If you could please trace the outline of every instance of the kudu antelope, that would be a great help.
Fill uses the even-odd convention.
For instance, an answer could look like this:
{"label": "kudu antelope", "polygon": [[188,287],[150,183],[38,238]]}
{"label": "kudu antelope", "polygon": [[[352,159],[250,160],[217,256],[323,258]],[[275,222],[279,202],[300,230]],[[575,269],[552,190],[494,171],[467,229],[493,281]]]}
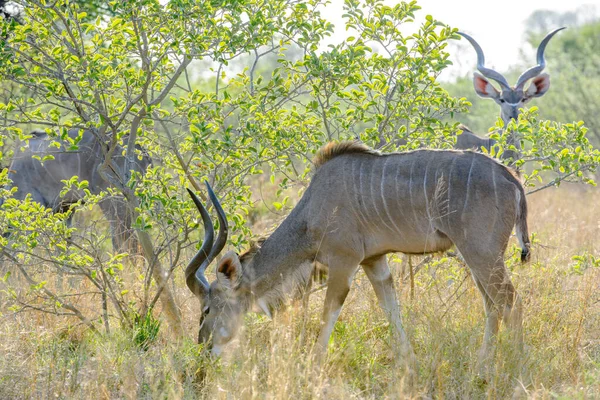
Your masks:
{"label": "kudu antelope", "polygon": [[315,158],[316,171],[308,188],[296,206],[276,230],[259,246],[240,256],[230,251],[223,256],[216,269],[216,280],[209,285],[204,271],[223,248],[227,239],[227,220],[216,196],[207,184],[209,196],[217,212],[220,229],[214,246],[214,229],[208,212],[195,195],[189,191],[203,219],[205,234],[203,245],[186,268],[186,281],[189,288],[201,301],[201,311],[198,341],[206,343],[216,355],[233,338],[242,322],[244,314],[253,309],[263,309],[268,315],[293,288],[302,288],[309,277],[315,260],[327,265],[329,270],[321,329],[317,345],[319,355],[325,350],[334,326],[359,266],[363,268],[400,344],[400,355],[413,359],[413,352],[402,325],[399,307],[386,255],[393,252],[420,254],[444,251],[455,245],[466,261],[483,299],[486,313],[485,335],[481,355],[486,357],[502,318],[509,325],[520,344],[522,306],[504,265],[503,257],[514,225],[522,249],[521,260],[528,260],[530,246],[527,223],[527,205],[524,190],[514,171],[486,155],[471,151],[418,150],[404,153],[381,154],[355,141],[326,145]]}
{"label": "kudu antelope", "polygon": [[[44,131],[32,131],[33,136],[23,152],[17,152],[9,167],[9,176],[13,186],[17,188],[14,198],[22,201],[28,194],[35,201],[57,212],[61,211],[71,203],[76,202],[82,197],[82,193],[71,191],[61,196],[64,185],[63,180],[69,180],[74,176],[78,176],[80,181],[87,180],[89,184],[88,188],[94,195],[106,190],[111,185],[101,177],[98,169],[104,161],[104,154],[101,143],[91,131],[87,130],[83,132],[78,151],[67,151],[69,144],[65,141],[59,141],[61,148],[50,146],[51,141]],[[111,196],[99,203],[103,213],[111,225],[112,243],[115,250],[122,249],[131,236],[131,221],[122,198]],[[144,172],[150,163],[150,158],[144,154],[141,159],[137,159],[132,169],[139,172]],[[120,147],[115,153],[113,165],[122,169],[124,165],[124,158]],[[51,154],[55,159],[46,161],[42,164],[35,156],[42,158]],[[75,138],[78,134],[78,130],[74,129],[68,132],[71,138]],[[70,218],[67,223],[71,223]]]}
{"label": "kudu antelope", "polygon": [[[477,68],[480,73],[474,73],[473,82],[475,91],[480,97],[493,99],[500,107],[500,115],[506,127],[511,120],[517,120],[521,110],[527,102],[536,97],[540,97],[546,93],[550,86],[550,78],[548,74],[542,73],[546,64],[544,56],[545,48],[550,40],[556,33],[566,28],[562,27],[554,30],[546,35],[538,47],[537,52],[537,65],[528,69],[519,77],[515,86],[511,87],[503,75],[485,66],[485,57],[482,49],[472,37],[462,32],[457,32],[469,41],[477,53]],[[488,138],[480,138],[464,126],[460,126],[464,133],[458,136],[455,148],[460,149],[479,149],[484,148],[489,151],[495,143],[495,140]],[[513,145],[520,151],[520,141],[511,133],[507,140],[507,144]],[[503,152],[503,158],[511,158],[515,161],[519,155],[511,151]],[[501,86],[500,92],[491,84],[491,79]],[[530,84],[525,90],[525,84],[531,80]]]}

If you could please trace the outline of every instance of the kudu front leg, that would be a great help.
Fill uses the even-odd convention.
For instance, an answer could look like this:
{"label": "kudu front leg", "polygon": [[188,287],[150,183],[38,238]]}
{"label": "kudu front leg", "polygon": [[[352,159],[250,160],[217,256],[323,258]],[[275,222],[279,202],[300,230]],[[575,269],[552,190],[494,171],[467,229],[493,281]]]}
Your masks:
{"label": "kudu front leg", "polygon": [[315,352],[318,361],[322,360],[326,352],[329,340],[342,308],[344,302],[350,289],[353,278],[358,268],[358,264],[339,263],[329,263],[329,268],[327,288],[321,324],[321,330],[316,345]]}
{"label": "kudu front leg", "polygon": [[390,272],[386,256],[384,255],[369,263],[363,263],[363,268],[374,290],[379,302],[380,306],[383,310],[392,328],[393,340],[397,346],[399,346],[401,361],[405,363],[408,367],[414,370],[416,366],[416,358],[413,350],[402,324],[399,304],[393,282],[393,278]]}

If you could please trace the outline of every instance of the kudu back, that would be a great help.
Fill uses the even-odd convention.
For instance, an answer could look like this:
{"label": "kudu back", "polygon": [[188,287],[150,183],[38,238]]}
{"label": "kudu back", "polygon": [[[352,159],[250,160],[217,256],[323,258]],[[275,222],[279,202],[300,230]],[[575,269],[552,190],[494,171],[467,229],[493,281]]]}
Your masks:
{"label": "kudu back", "polygon": [[530,247],[527,224],[527,205],[524,190],[514,171],[485,155],[470,151],[419,150],[405,153],[380,154],[355,141],[328,145],[319,152],[315,161],[316,171],[308,188],[296,206],[276,230],[259,246],[240,256],[233,252],[226,253],[218,264],[215,281],[209,284],[205,277],[205,269],[226,244],[227,223],[224,211],[208,185],[209,196],[217,211],[220,231],[213,246],[214,230],[209,214],[195,195],[190,193],[204,220],[205,236],[203,245],[186,269],[187,286],[200,300],[202,308],[199,337],[216,355],[234,337],[243,320],[243,315],[253,309],[261,309],[269,315],[293,289],[302,288],[309,278],[315,260],[328,266],[329,272],[321,329],[317,345],[320,354],[325,349],[356,272],[362,266],[400,342],[401,355],[413,359],[412,351],[401,322],[399,306],[385,255],[394,252],[420,254],[444,251],[455,245],[465,259],[484,300],[487,321],[482,355],[487,355],[500,320],[504,318],[520,341],[522,306],[505,268],[503,258],[514,226],[522,249],[522,260],[528,260]]}
{"label": "kudu back", "polygon": [[[511,120],[517,120],[521,110],[528,102],[534,98],[543,96],[548,90],[550,86],[550,78],[548,74],[542,73],[546,64],[544,55],[546,46],[554,35],[565,28],[563,27],[554,30],[547,34],[538,46],[536,58],[538,64],[526,70],[518,79],[516,85],[511,87],[506,78],[495,70],[485,67],[485,59],[483,51],[479,44],[470,36],[462,32],[457,32],[469,41],[477,53],[477,68],[480,73],[474,72],[473,82],[475,91],[480,97],[493,99],[500,107],[500,115],[506,127]],[[461,128],[463,133],[457,137],[456,149],[474,149],[479,150],[484,147],[488,152],[496,142],[492,139],[479,137],[463,125]],[[507,140],[507,144],[513,145],[520,151],[520,141],[511,133]],[[512,151],[506,151],[501,157],[516,160],[519,155]],[[496,89],[491,81],[495,82],[500,86],[500,90]],[[529,87],[524,88],[529,81]]]}
{"label": "kudu back", "polygon": [[[31,199],[57,212],[64,210],[70,204],[78,201],[83,196],[83,192],[72,190],[61,196],[64,185],[63,180],[68,180],[77,175],[80,181],[87,180],[89,184],[88,188],[90,192],[96,195],[110,187],[110,183],[103,179],[98,170],[104,160],[103,145],[91,131],[87,130],[82,133],[78,151],[68,151],[68,142],[58,140],[60,148],[49,145],[53,142],[44,131],[32,131],[34,137],[30,138],[27,147],[21,152],[17,151],[14,158],[11,162],[8,175],[12,182],[12,186],[17,188],[14,198],[22,201],[27,195],[31,195]],[[121,197],[109,196],[99,204],[106,218],[110,223],[114,250],[122,249],[127,241],[131,236],[131,219],[128,214],[124,201]],[[136,158],[136,162],[132,169],[139,172],[144,172],[152,160],[145,154],[140,160]],[[113,165],[120,169],[124,168],[124,158],[121,153],[122,149],[118,148],[113,157]],[[72,129],[68,133],[71,138],[78,137],[78,129]],[[55,159],[41,162],[36,156],[41,158],[51,154]]]}

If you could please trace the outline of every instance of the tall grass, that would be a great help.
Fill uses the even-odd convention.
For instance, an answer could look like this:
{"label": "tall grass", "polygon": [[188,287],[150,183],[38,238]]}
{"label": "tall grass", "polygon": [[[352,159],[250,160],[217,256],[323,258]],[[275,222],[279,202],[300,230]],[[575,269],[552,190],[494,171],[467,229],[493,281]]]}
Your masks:
{"label": "tall grass", "polygon": [[572,256],[578,254],[600,255],[600,192],[569,187],[535,194],[530,199],[530,230],[536,233],[531,264],[520,265],[516,246],[508,249],[507,260],[515,284],[524,301],[524,324],[526,347],[524,355],[516,353],[502,328],[489,376],[483,380],[476,372],[477,353],[483,336],[484,318],[481,298],[464,267],[455,261],[435,262],[417,273],[414,300],[400,277],[401,265],[394,265],[405,325],[419,361],[416,382],[410,387],[399,368],[391,346],[389,329],[366,277],[359,272],[334,332],[327,359],[320,370],[313,365],[310,352],[317,335],[324,292],[313,293],[307,307],[294,303],[270,320],[258,315],[247,315],[243,332],[220,360],[212,360],[191,340],[197,333],[197,303],[187,292],[183,280],[178,279],[178,293],[190,340],[174,342],[165,323],[154,337],[158,324],[151,317],[143,321],[143,345],[135,342],[141,332],[127,328],[113,329],[111,334],[92,334],[75,322],[37,313],[14,314],[3,308],[0,320],[0,399],[36,398],[223,398],[267,398],[272,399],[305,398],[510,398],[600,398],[600,268],[573,260]]}

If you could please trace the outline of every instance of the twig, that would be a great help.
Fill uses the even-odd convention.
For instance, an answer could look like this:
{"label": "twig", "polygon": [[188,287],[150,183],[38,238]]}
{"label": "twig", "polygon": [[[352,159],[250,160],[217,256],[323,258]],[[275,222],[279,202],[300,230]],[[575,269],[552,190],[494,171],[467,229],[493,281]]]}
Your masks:
{"label": "twig", "polygon": [[[458,300],[468,289],[465,289],[461,294],[455,297],[451,304],[448,305],[444,313],[440,319],[444,320],[445,315],[446,316],[450,309]],[[469,276],[468,272],[454,292],[450,297],[451,298],[456,295],[458,291],[462,286]]]}
{"label": "twig", "polygon": [[410,280],[410,297],[411,301],[414,300],[414,274],[412,262],[412,257],[410,254],[408,257],[409,270]]}
{"label": "twig", "polygon": [[558,185],[561,182],[571,176],[579,172],[579,171],[583,171],[587,170],[590,166],[589,165],[585,165],[571,172],[570,173],[556,178],[551,182],[539,188],[533,190],[526,193],[526,195],[530,195],[550,187]]}
{"label": "twig", "polygon": [[[64,301],[58,296],[47,289],[43,287],[40,290],[49,297],[62,305],[60,306],[70,311],[94,332],[98,332],[96,328],[90,320],[86,317],[76,308],[72,305]],[[25,279],[32,285],[38,285],[39,283],[34,280],[27,272],[21,263],[10,254],[4,249],[2,249],[2,253],[8,258],[13,261]]]}
{"label": "twig", "polygon": [[[430,262],[433,258],[431,255],[429,255],[424,259],[414,268],[414,272],[409,272],[409,274],[403,277],[404,278],[402,280],[404,284],[413,274],[413,278],[414,280],[414,275],[416,275],[422,267]],[[409,262],[409,266],[411,264],[410,260]]]}

